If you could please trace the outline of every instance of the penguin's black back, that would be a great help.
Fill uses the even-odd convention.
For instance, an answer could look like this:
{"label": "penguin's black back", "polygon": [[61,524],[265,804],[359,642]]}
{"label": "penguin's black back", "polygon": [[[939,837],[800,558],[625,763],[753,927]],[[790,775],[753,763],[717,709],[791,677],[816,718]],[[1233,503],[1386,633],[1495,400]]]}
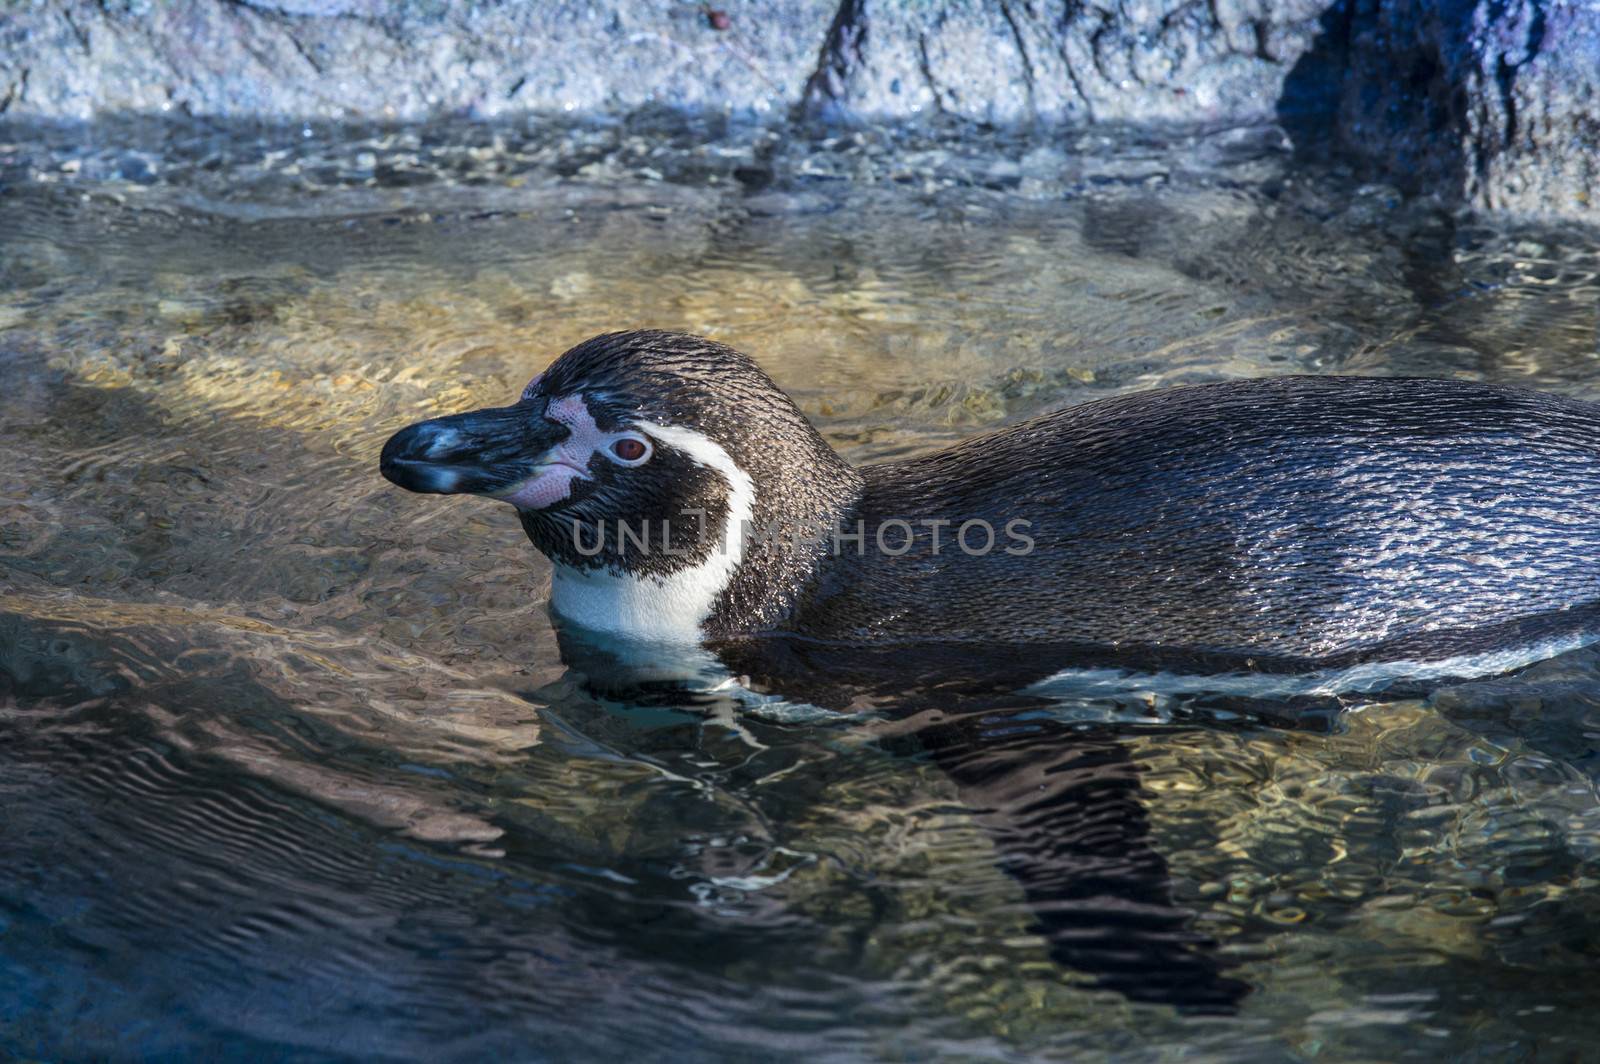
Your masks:
{"label": "penguin's black back", "polygon": [[[1441,656],[1500,649],[1585,625],[1600,595],[1600,405],[1478,383],[1416,379],[1286,377],[1196,386],[1118,397],[1057,411],[923,458],[868,466],[858,516],[868,528],[868,549],[832,557],[792,628],[824,639],[897,639],[1106,647],[1124,656],[1178,651],[1302,665]],[[966,554],[952,541],[957,525],[980,518],[997,531],[996,547],[982,558]],[[897,518],[919,529],[909,553],[889,557],[873,545],[872,529]],[[1012,520],[1028,521],[1031,552],[1006,554],[1025,545],[1003,532]],[[925,519],[947,519],[936,556]],[[885,538],[896,550],[904,534],[897,525]],[[981,548],[985,537],[974,528],[968,543]]]}

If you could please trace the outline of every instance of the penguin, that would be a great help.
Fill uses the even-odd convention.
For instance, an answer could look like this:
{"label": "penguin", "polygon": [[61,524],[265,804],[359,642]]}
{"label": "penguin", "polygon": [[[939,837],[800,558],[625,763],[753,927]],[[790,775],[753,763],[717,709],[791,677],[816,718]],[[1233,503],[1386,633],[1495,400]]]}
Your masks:
{"label": "penguin", "polygon": [[529,538],[553,563],[550,607],[568,667],[614,697],[632,681],[725,669],[749,691],[902,721],[907,738],[945,771],[996,845],[996,863],[1019,884],[1055,959],[1130,999],[1201,1012],[1233,1012],[1248,993],[1174,897],[1166,863],[1150,840],[1137,771],[1117,729],[1076,724],[1050,716],[1052,679],[1103,674],[1228,676],[1255,684],[1315,676],[1314,695],[1414,678],[1501,673],[1592,639],[1600,611],[1600,406],[1532,391],[1459,381],[1295,376],[1208,384],[1119,396],[1060,409],[924,456],[851,467],[750,357],[711,340],[658,330],[603,334],[573,347],[532,380],[513,405],[426,420],[397,432],[381,450],[381,474],[411,492],[475,494],[513,504]]}
{"label": "penguin", "polygon": [[775,640],[873,655],[910,644],[1039,670],[1068,663],[1298,674],[1381,664],[1460,675],[1502,672],[1589,640],[1600,604],[1600,405],[1511,387],[1451,380],[1297,376],[1212,383],[1118,396],[1057,410],[924,456],[851,467],[750,357],[711,340],[658,330],[603,334],[570,349],[530,383],[514,405],[426,420],[397,432],[382,448],[381,474],[410,491],[478,494],[512,503],[529,538],[554,564],[550,608],[561,622],[634,642],[715,647]]}

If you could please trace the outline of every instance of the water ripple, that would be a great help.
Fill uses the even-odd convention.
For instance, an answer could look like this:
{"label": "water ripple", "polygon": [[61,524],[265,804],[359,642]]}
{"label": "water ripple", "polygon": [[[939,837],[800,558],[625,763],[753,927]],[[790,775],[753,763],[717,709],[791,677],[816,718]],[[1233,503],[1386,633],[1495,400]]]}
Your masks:
{"label": "water ripple", "polygon": [[[1133,1003],[1058,960],[960,773],[964,756],[920,757],[889,729],[737,716],[733,704],[640,705],[597,700],[564,672],[544,611],[548,574],[508,512],[466,499],[419,507],[374,476],[375,452],[395,426],[439,412],[505,401],[565,346],[601,329],[647,325],[700,330],[751,351],[852,460],[908,454],[1051,407],[1145,386],[1289,372],[1419,373],[1516,382],[1597,398],[1595,318],[1600,252],[1590,234],[1479,224],[1371,187],[1283,183],[1278,155],[1221,164],[1203,142],[1115,155],[1097,141],[1008,193],[977,182],[956,152],[926,147],[927,186],[785,180],[752,195],[734,175],[753,151],[635,181],[630,130],[473,130],[434,143],[376,129],[346,144],[179,145],[155,187],[126,188],[111,144],[79,150],[76,173],[50,139],[1,146],[0,284],[0,798],[1,1050],[35,1057],[484,1058],[716,1058],[1289,1059],[1581,1052],[1600,883],[1600,665],[1580,651],[1524,675],[1347,711],[1330,731],[1281,731],[1238,707],[1080,706],[1076,720],[1120,749],[1188,935],[1255,991],[1228,1021]],[[878,173],[888,158],[868,135],[812,160],[816,173]],[[1014,849],[1043,852],[1064,836],[1043,807],[1020,819]],[[382,188],[377,164],[436,175],[430,185]],[[1091,899],[1075,916],[1138,922],[1112,903]]]}

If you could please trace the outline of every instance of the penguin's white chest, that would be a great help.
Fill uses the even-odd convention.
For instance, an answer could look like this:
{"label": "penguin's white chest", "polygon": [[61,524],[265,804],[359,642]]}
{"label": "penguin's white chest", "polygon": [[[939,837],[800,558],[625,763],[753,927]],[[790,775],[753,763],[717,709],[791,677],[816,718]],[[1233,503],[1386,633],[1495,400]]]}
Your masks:
{"label": "penguin's white chest", "polygon": [[592,631],[602,632],[637,641],[697,644],[701,637],[701,628],[726,583],[713,572],[686,570],[664,577],[641,577],[606,569],[582,570],[556,563],[552,580],[551,607],[564,619]]}

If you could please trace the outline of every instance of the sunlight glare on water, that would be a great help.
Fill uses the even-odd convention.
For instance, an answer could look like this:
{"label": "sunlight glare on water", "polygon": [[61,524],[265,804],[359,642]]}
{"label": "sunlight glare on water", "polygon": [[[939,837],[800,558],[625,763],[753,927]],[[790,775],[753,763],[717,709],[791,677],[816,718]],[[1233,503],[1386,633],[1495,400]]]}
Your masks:
{"label": "sunlight glare on water", "polygon": [[174,148],[153,184],[112,144],[65,170],[66,146],[0,144],[0,794],[7,816],[0,838],[0,1047],[27,1056],[207,1056],[222,1046],[270,1057],[684,1056],[927,1059],[938,1054],[1211,1059],[1495,1058],[1586,1046],[1600,931],[1600,657],[1579,652],[1526,673],[1346,713],[1329,733],[1177,716],[1126,736],[1178,894],[1255,992],[1229,1021],[1132,1004],[1052,962],[988,842],[934,766],[894,755],[867,726],[600,701],[564,673],[544,610],[549,574],[507,508],[472,499],[409,497],[377,477],[378,447],[404,423],[508,401],[562,349],[601,330],[658,326],[710,335],[753,354],[851,461],[908,455],[1051,408],[1147,387],[1278,373],[1426,374],[1517,383],[1600,399],[1595,327],[1600,242],[1582,233],[1486,226],[1372,186],[1295,176],[1277,148],[1097,143],[1051,169],[1024,143],[1003,173],[928,146],[902,174],[861,144],[785,150],[768,179],[740,177],[753,148],[645,159],[622,131],[562,130],[484,141],[460,159],[398,134],[290,149],[247,141]]}

